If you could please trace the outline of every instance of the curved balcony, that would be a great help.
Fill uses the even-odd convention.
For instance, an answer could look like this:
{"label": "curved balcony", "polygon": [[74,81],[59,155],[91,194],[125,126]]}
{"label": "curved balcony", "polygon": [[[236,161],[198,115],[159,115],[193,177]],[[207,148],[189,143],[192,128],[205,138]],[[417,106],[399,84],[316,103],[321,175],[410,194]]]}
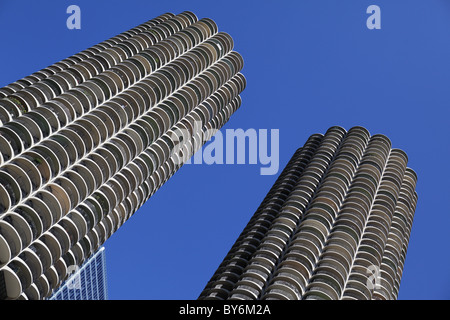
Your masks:
{"label": "curved balcony", "polygon": [[[114,79],[109,76],[111,74],[108,74],[102,73],[93,78],[89,80],[96,84],[103,91],[104,101],[108,100],[112,97],[116,95],[118,92],[118,87]],[[118,79],[115,80],[118,81]]]}
{"label": "curved balcony", "polygon": [[[102,156],[107,165],[110,169],[109,175],[104,174],[104,178],[106,179],[116,172],[121,169],[124,163],[125,154],[125,150],[122,145],[115,144],[111,142],[106,143],[100,148],[95,152]],[[118,140],[114,141],[115,142]]]}
{"label": "curved balcony", "polygon": [[99,245],[99,236],[94,226],[94,229],[90,230],[86,236],[89,240],[91,245],[92,254],[98,249]]}
{"label": "curved balcony", "polygon": [[59,283],[58,281],[57,287],[61,286],[61,285],[67,278],[69,276],[67,272],[68,271],[67,268],[68,267],[62,257],[61,257],[54,263],[54,267],[58,277]]}
{"label": "curved balcony", "polygon": [[[79,204],[73,211],[75,213],[70,215],[70,217],[74,217],[73,218],[77,225],[79,225],[79,233],[85,235],[86,235],[89,230],[94,227],[97,222],[93,212],[90,206],[84,203]],[[83,222],[84,219],[84,224]]]}
{"label": "curved balcony", "polygon": [[50,288],[56,288],[60,282],[62,280],[60,280],[57,272],[54,266],[52,266],[49,268],[45,270],[44,275],[47,280],[49,284]]}
{"label": "curved balcony", "polygon": [[75,152],[75,148],[68,139],[63,136],[53,136],[43,141],[38,145],[31,150],[38,152],[44,156],[49,163],[52,170],[52,177],[56,176],[62,170],[66,169],[69,165],[70,158],[69,157],[69,152],[73,158]]}
{"label": "curved balcony", "polygon": [[[94,139],[96,136],[98,140],[98,132],[92,130],[92,126],[84,126],[85,121],[81,120],[76,122],[66,127],[68,130],[73,131],[67,134],[66,135],[66,131],[61,130],[60,132],[70,138],[73,144],[77,147],[78,154],[78,158],[81,159],[84,155],[92,150],[94,146]],[[74,132],[77,135],[73,135],[72,132]],[[83,143],[80,143],[80,138]],[[78,147],[79,143],[82,146]]]}
{"label": "curved balcony", "polygon": [[111,72],[117,76],[112,78],[116,83],[119,89],[119,92],[129,87],[132,82],[134,79],[134,75],[131,70],[123,65],[117,65],[107,71]]}
{"label": "curved balcony", "polygon": [[150,101],[147,93],[141,88],[136,86],[129,89],[120,95],[119,97],[123,98],[132,109],[133,111],[133,120],[137,119],[141,115],[145,112],[150,108]]}
{"label": "curved balcony", "polygon": [[64,230],[68,236],[69,240],[69,248],[72,248],[81,238],[81,236],[78,231],[78,227],[76,225],[70,218],[66,216],[61,219],[58,223]]}
{"label": "curved balcony", "polygon": [[[15,166],[19,167],[28,178],[30,183],[31,183],[31,191],[34,191],[42,185],[42,178],[41,174],[39,170],[33,162],[26,156],[22,156],[20,157],[15,159],[10,163]],[[15,173],[18,174],[18,170],[15,170]]]}
{"label": "curved balcony", "polygon": [[[57,217],[61,215],[61,208],[59,204],[56,199],[52,195],[45,191],[39,193],[34,197],[30,197],[25,204],[17,207],[19,210],[18,212],[24,215],[28,213],[33,220],[35,225],[37,234],[41,234],[43,231],[48,230]],[[39,222],[35,216],[33,215],[37,214],[42,225],[42,229],[40,233]]]}
{"label": "curved balcony", "polygon": [[103,243],[106,241],[106,230],[104,224],[101,222],[105,220],[102,220],[96,225],[92,231],[96,231],[95,232],[97,235],[98,240],[97,244],[96,249]]}
{"label": "curved balcony", "polygon": [[36,98],[31,93],[24,91],[18,91],[6,97],[5,100],[9,101],[10,102],[14,105],[15,113],[19,115],[23,114],[29,111],[34,108],[38,105],[38,102]]}
{"label": "curved balcony", "polygon": [[88,214],[87,212],[84,212],[84,215],[80,213],[79,206],[77,206],[77,207],[66,215],[66,218],[70,220],[74,225],[76,228],[76,233],[78,236],[78,242],[88,231],[89,226],[87,221],[90,219],[89,224],[93,223],[92,218],[91,216],[87,216],[86,218],[83,216]]}
{"label": "curved balcony", "polygon": [[86,118],[90,121],[96,126],[99,131],[101,141],[106,141],[106,139],[112,136],[116,131],[114,123],[111,119],[106,112],[100,109],[96,109],[91,112]]}
{"label": "curved balcony", "polygon": [[106,97],[104,91],[100,86],[93,81],[92,80],[88,80],[77,87],[80,91],[87,96],[91,104],[92,108],[102,103],[106,100]]}
{"label": "curved balcony", "polygon": [[37,177],[32,179],[35,179],[36,183],[40,180],[40,185],[41,185],[49,181],[53,176],[53,170],[56,170],[55,175],[59,170],[59,163],[56,163],[56,169],[54,164],[57,160],[53,153],[49,150],[44,147],[40,148],[41,152],[46,151],[50,154],[46,157],[35,151],[39,151],[37,148],[33,149],[34,151],[29,151],[23,154],[21,158],[26,159],[34,165],[40,175],[39,180]]}
{"label": "curved balcony", "polygon": [[0,272],[5,282],[6,295],[5,299],[11,299],[11,300],[19,298],[20,294],[22,293],[23,287],[20,280],[15,271],[14,271],[9,267],[5,267],[0,270]]}
{"label": "curved balcony", "polygon": [[121,94],[116,96],[110,101],[108,101],[107,105],[114,109],[120,116],[122,126],[120,127],[124,127],[128,124],[134,120],[139,112],[139,108],[133,98],[129,95],[125,93],[121,93]]}
{"label": "curved balcony", "polygon": [[57,241],[61,249],[61,251],[57,257],[60,257],[66,253],[70,248],[70,237],[63,227],[59,224],[56,224],[47,232],[53,235]]}
{"label": "curved balcony", "polygon": [[32,235],[32,239],[33,241],[41,235],[43,231],[43,224],[41,219],[37,212],[34,209],[27,205],[19,205],[14,209],[14,213],[15,213],[22,217],[27,223],[31,231]]}
{"label": "curved balcony", "polygon": [[1,204],[5,211],[11,207],[15,205],[21,200],[22,196],[22,191],[16,179],[9,173],[3,170],[0,170],[0,184],[2,187],[0,190],[0,194],[5,202]]}
{"label": "curved balcony", "polygon": [[116,161],[112,155],[111,152],[106,149],[98,148],[95,153],[92,153],[89,157],[82,160],[81,164],[89,169],[93,176],[95,180],[95,189],[99,187],[110,175],[110,174],[117,164]]}
{"label": "curved balcony", "polygon": [[77,265],[81,265],[84,263],[85,259],[85,254],[80,242],[77,242],[71,249],[69,252],[72,252],[73,255],[75,260],[75,264]]}
{"label": "curved balcony", "polygon": [[132,192],[138,187],[137,182],[137,177],[134,176],[133,171],[130,170],[127,165],[127,167],[124,167],[120,172],[127,180],[129,184],[130,190],[130,192]]}
{"label": "curved balcony", "polygon": [[110,181],[113,179],[110,179],[107,183],[102,186],[98,191],[100,195],[104,196],[108,202],[104,205],[107,206],[107,214],[115,208],[119,201],[117,198],[116,190],[115,190],[110,186],[114,186],[114,182]]}
{"label": "curved balcony", "polygon": [[[93,227],[95,227],[102,218],[103,216],[102,207],[98,201],[94,198],[92,196],[83,201],[83,203],[89,210],[92,214],[94,218],[94,222]],[[89,230],[88,233],[89,235]]]}
{"label": "curved balcony", "polygon": [[[53,98],[57,93],[61,95],[61,93],[56,84],[50,80],[50,82],[47,78],[42,80],[27,87],[26,90],[35,96],[40,96],[42,100],[38,105]],[[56,86],[53,85],[55,84]]]}
{"label": "curved balcony", "polygon": [[36,281],[43,272],[43,267],[41,262],[39,258],[35,252],[27,248],[22,251],[22,252],[19,256],[19,257],[27,266],[31,272],[33,282]]}
{"label": "curved balcony", "polygon": [[46,245],[41,241],[39,240],[35,240],[28,248],[28,249],[34,252],[38,258],[42,266],[42,270],[46,270],[51,266],[52,262],[52,256],[50,251]]}
{"label": "curved balcony", "polygon": [[[73,197],[78,197],[78,195],[71,195],[69,196],[68,192],[65,190],[66,184],[64,183],[64,188],[56,183],[48,183],[44,190],[48,192],[54,196],[59,204],[61,208],[62,214],[63,215],[67,214],[72,208],[72,206],[76,205],[76,202],[72,202],[71,199],[77,199]],[[73,190],[77,189],[73,187],[73,184],[69,186],[67,183],[67,187]],[[65,182],[69,181],[67,180],[69,179],[65,179],[68,181],[63,181]]]}
{"label": "curved balcony", "polygon": [[72,97],[75,102],[79,101],[81,105],[81,109],[77,110],[80,115],[88,112],[97,105],[97,99],[93,91],[89,88],[88,87],[79,85],[65,93],[67,95]]}
{"label": "curved balcony", "polygon": [[25,219],[21,216],[16,213],[12,212],[11,212],[9,213],[8,213],[2,217],[2,222],[6,222],[8,223],[13,227],[20,238],[22,248],[26,247],[32,242],[33,238],[33,234],[31,229],[29,225]]}
{"label": "curved balcony", "polygon": [[86,151],[86,147],[84,142],[81,138],[76,132],[69,128],[65,128],[57,134],[50,137],[50,141],[48,140],[44,141],[44,144],[49,146],[55,154],[63,156],[62,158],[58,157],[60,161],[63,169],[67,168],[69,164],[73,164],[78,160],[84,155]]}
{"label": "curved balcony", "polygon": [[118,99],[108,101],[102,105],[99,109],[107,113],[113,122],[114,123],[115,131],[114,133],[126,126],[132,118],[132,110],[126,105],[120,103],[121,99],[117,98]]}
{"label": "curved balcony", "polygon": [[30,269],[27,265],[23,260],[19,258],[16,258],[9,262],[8,266],[16,275],[19,279],[22,288],[28,288],[32,283],[33,278],[32,277],[32,273]]}
{"label": "curved balcony", "polygon": [[130,184],[125,176],[120,172],[118,172],[114,177],[115,181],[117,181],[122,189],[123,191],[124,198],[128,196],[132,190],[130,190]]}

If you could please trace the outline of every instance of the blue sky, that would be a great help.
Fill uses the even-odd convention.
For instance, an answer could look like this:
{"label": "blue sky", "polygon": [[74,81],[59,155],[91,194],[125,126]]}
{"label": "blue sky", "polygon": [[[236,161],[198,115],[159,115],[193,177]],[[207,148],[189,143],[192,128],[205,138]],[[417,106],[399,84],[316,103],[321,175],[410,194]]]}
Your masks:
{"label": "blue sky", "polygon": [[[409,155],[409,165],[418,175],[417,191],[419,198],[398,299],[450,299],[450,252],[448,248],[450,173],[448,162],[450,155],[450,89],[450,3],[446,0],[367,0],[237,1],[102,1],[10,1],[0,0],[0,87],[19,79],[95,44],[166,12],[179,13],[185,10],[193,11],[199,18],[208,17],[217,22],[220,31],[228,32],[234,39],[236,49],[244,58],[247,87],[242,95],[243,104],[223,129],[280,129],[280,171],[294,153],[312,133],[323,133],[331,126],[338,125],[348,129],[356,125],[364,126],[372,133],[386,134],[391,140],[393,147],[403,149]],[[260,176],[260,165],[185,165],[128,221],[105,243],[108,268],[109,295],[111,299],[196,299],[278,176]],[[81,7],[81,30],[67,30],[66,25],[66,9],[71,3]],[[381,30],[370,30],[366,27],[367,7],[373,3],[381,8]]]}

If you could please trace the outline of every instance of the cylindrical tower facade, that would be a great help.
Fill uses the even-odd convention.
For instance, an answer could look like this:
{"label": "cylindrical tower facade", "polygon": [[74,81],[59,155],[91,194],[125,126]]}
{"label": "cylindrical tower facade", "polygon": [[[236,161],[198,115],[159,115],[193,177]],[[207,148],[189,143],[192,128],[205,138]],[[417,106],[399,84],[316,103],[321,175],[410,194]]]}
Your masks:
{"label": "cylindrical tower facade", "polygon": [[247,83],[240,71],[243,67],[243,59],[233,49],[233,39],[227,34],[219,31],[213,20],[205,18],[200,20],[191,12],[184,12],[178,15],[167,13],[114,37],[0,89],[0,299],[44,299],[66,279],[68,266],[80,265],[91,255],[168,179],[222,126],[241,105],[240,94]]}
{"label": "cylindrical tower facade", "polygon": [[417,199],[415,188],[417,178],[413,170],[407,167],[407,156],[403,151],[391,148],[391,142],[387,137],[379,134],[371,136],[365,128],[355,127],[347,131],[339,127],[332,127],[323,135],[312,135],[303,147],[298,149],[250,221],[200,295],[199,299],[286,299],[290,300],[309,299],[396,299],[397,297]]}

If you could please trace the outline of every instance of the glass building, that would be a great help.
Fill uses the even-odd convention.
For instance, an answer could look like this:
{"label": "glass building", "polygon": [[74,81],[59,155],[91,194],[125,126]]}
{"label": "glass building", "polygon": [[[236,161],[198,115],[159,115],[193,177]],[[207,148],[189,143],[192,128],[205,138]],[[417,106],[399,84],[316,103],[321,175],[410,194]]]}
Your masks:
{"label": "glass building", "polygon": [[315,134],[308,139],[304,146],[297,150],[200,295],[199,299],[239,299],[252,300],[275,299],[291,300],[308,299],[359,299],[397,299],[417,200],[415,189],[417,178],[415,172],[407,167],[408,157],[401,149],[392,149],[390,140],[386,136],[378,134],[371,136],[365,128],[355,127],[347,131],[340,127],[332,127],[324,134]]}
{"label": "glass building", "polygon": [[53,293],[49,300],[108,300],[107,278],[106,265],[105,248],[102,247],[93,255],[80,267],[74,268],[74,271],[56,292]]}
{"label": "glass building", "polygon": [[177,15],[166,13],[0,89],[0,299],[45,299],[68,278],[69,266],[81,266],[121,226],[218,130],[226,123],[241,104],[240,94],[247,83],[240,71],[243,67],[243,59],[233,48],[233,40],[227,33],[219,32],[216,23],[209,18],[198,19],[192,12],[183,12]]}

